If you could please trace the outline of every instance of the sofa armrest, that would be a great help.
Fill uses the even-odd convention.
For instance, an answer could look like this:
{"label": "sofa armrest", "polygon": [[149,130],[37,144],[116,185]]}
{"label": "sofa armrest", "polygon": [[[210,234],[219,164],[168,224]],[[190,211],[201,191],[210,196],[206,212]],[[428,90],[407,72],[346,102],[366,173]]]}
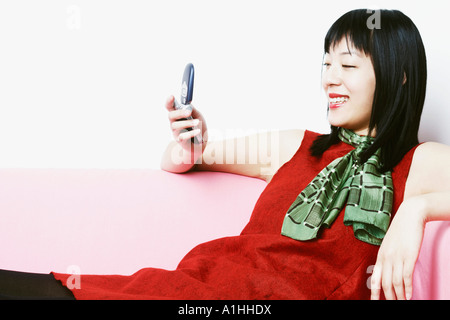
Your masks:
{"label": "sofa armrest", "polygon": [[415,267],[413,283],[413,299],[430,300],[442,299],[446,300],[450,299],[450,221],[437,221],[427,223],[425,230],[424,237],[419,257]]}

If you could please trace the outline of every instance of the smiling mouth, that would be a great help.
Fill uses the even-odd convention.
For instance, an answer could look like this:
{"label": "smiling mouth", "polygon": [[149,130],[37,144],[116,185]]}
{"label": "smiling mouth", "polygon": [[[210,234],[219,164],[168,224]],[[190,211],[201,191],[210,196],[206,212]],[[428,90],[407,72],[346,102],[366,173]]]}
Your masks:
{"label": "smiling mouth", "polygon": [[331,109],[335,109],[340,107],[346,103],[349,99],[349,97],[347,96],[338,95],[334,94],[330,94],[329,97],[329,108]]}

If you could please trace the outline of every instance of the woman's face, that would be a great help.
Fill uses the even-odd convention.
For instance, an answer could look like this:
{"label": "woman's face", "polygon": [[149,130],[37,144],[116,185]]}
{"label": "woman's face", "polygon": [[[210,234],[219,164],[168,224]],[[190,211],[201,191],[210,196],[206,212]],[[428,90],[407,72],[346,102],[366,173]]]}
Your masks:
{"label": "woman's face", "polygon": [[362,52],[357,50],[349,42],[347,47],[346,39],[342,39],[336,46],[330,48],[330,52],[325,55],[322,79],[322,84],[328,100],[329,104],[328,120],[333,126],[346,128],[352,130],[356,133],[362,135],[367,135],[369,126],[376,83],[375,74],[371,59]]}

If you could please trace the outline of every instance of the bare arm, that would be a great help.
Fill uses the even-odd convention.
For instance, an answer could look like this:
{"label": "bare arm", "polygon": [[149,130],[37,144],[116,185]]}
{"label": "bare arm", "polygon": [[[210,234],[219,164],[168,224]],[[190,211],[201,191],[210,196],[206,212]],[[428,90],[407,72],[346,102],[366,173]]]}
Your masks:
{"label": "bare arm", "polygon": [[[193,121],[178,121],[188,115],[173,108],[173,96],[166,101],[166,107],[169,113],[169,119],[175,140],[170,143],[163,155],[160,168],[169,172],[180,173],[191,171],[217,171],[238,174],[262,179],[268,182],[283,164],[291,159],[301,144],[304,134],[304,130],[292,130],[265,132],[247,136],[218,141],[208,141],[206,125],[204,118],[195,108],[192,112]],[[192,144],[190,139],[195,135],[202,134],[204,143],[200,145]],[[187,127],[196,126],[197,130],[184,132]]]}
{"label": "bare arm", "polygon": [[262,179],[269,182],[273,176],[283,164],[290,160],[300,146],[304,132],[301,130],[287,130],[285,131],[271,131],[225,140],[212,142],[208,144],[203,153],[201,163],[196,165],[195,170],[219,171],[232,173]]}
{"label": "bare arm", "polygon": [[435,143],[425,143],[417,148],[411,166],[405,190],[405,198],[394,218],[379,251],[377,261],[371,283],[372,299],[379,299],[382,288],[387,299],[410,299],[412,295],[414,266],[418,258],[426,222],[437,220],[450,220],[450,166],[450,147]]}

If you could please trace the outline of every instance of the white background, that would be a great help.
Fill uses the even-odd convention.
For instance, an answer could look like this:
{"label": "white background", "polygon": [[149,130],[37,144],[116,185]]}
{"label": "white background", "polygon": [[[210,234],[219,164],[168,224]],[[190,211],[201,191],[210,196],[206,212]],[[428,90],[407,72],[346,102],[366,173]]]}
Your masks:
{"label": "white background", "polygon": [[171,137],[164,102],[170,94],[179,95],[182,73],[187,62],[194,63],[196,70],[194,104],[206,118],[213,139],[265,130],[299,128],[327,132],[326,111],[320,83],[324,36],[333,22],[347,11],[361,7],[399,9],[412,18],[420,30],[427,49],[429,73],[428,92],[420,133],[421,140],[432,140],[450,144],[448,95],[450,91],[450,46],[448,33],[449,1],[348,1],[240,0],[215,1],[209,0],[166,0],[162,1],[114,0],[40,0],[1,0],[0,5],[0,168],[159,168],[160,157]]}

